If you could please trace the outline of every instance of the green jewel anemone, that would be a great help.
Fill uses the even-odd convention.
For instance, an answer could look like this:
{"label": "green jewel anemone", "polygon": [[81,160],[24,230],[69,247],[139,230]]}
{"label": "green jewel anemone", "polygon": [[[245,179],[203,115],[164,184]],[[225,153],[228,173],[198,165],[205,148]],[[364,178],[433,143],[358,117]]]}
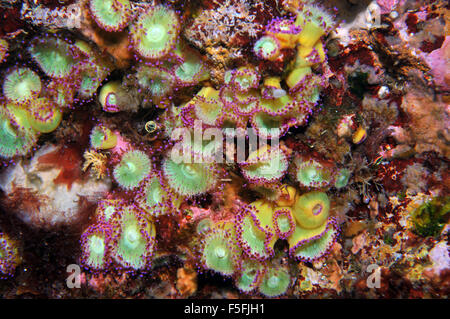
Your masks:
{"label": "green jewel anemone", "polygon": [[34,145],[37,139],[37,137],[28,120],[27,112],[19,107],[11,104],[6,105],[8,106],[0,105],[0,156],[4,158],[11,158],[17,155],[26,155]]}
{"label": "green jewel anemone", "polygon": [[294,161],[295,170],[295,177],[301,186],[306,187],[318,188],[326,186],[331,182],[332,177],[332,173],[330,169],[320,162],[314,159],[308,159],[301,156],[297,156]]}
{"label": "green jewel anemone", "polygon": [[132,16],[131,11],[131,3],[127,0],[90,0],[89,3],[90,10],[95,20],[99,26],[106,30],[111,32],[116,31],[120,31],[125,28],[128,24]]}
{"label": "green jewel anemone", "polygon": [[46,75],[53,78],[64,78],[70,76],[76,64],[76,56],[74,55],[74,51],[70,44],[60,39],[52,37],[44,37],[43,39],[37,40],[28,49],[32,57]]}
{"label": "green jewel anemone", "polygon": [[137,198],[141,208],[147,212],[150,216],[157,217],[161,215],[164,215],[170,212],[173,205],[172,201],[172,197],[170,193],[167,189],[167,186],[163,185],[162,180],[159,176],[153,175],[145,181],[144,186],[141,188],[139,197]]}
{"label": "green jewel anemone", "polygon": [[290,285],[290,277],[289,272],[285,269],[281,267],[270,267],[265,269],[264,275],[262,277],[261,283],[258,288],[259,288],[259,292],[268,297],[276,297],[281,295],[286,292]]}
{"label": "green jewel anemone", "polygon": [[125,206],[114,219],[112,251],[112,255],[116,262],[131,270],[136,270],[148,268],[150,264],[156,242],[155,237],[156,232],[153,222],[143,217],[143,213],[136,207],[130,206]]}
{"label": "green jewel anemone", "polygon": [[184,196],[192,196],[204,193],[210,190],[216,185],[217,179],[216,169],[213,164],[201,163],[186,163],[182,162],[178,163],[174,161],[169,157],[164,160],[163,165],[163,173],[168,182],[169,186],[178,194]]}
{"label": "green jewel anemone", "polygon": [[281,149],[277,148],[271,148],[267,145],[251,153],[248,158],[245,164],[242,165],[242,172],[246,179],[256,184],[261,185],[278,181],[283,177],[288,168],[288,161],[287,157]]}
{"label": "green jewel anemone", "polygon": [[106,268],[110,261],[109,251],[109,245],[111,237],[111,228],[109,224],[103,223],[98,223],[90,226],[84,231],[81,237],[81,246],[82,250],[81,259],[83,264],[88,267],[95,270],[101,270]]}
{"label": "green jewel anemone", "polygon": [[236,218],[236,227],[237,239],[240,246],[246,254],[248,256],[254,259],[262,260],[266,260],[274,254],[274,245],[277,238],[272,227],[272,219],[273,209],[272,205],[264,201],[261,200],[254,202],[240,212]]}
{"label": "green jewel anemone", "polygon": [[90,136],[90,143],[93,148],[98,149],[109,149],[114,148],[117,144],[117,135],[107,128],[101,125],[96,125],[92,130]]}
{"label": "green jewel anemone", "polygon": [[231,276],[236,270],[238,264],[239,248],[235,245],[233,237],[234,233],[232,224],[220,225],[214,225],[212,229],[206,234],[202,241],[201,254],[201,260],[204,267],[212,270],[226,276]]}
{"label": "green jewel anemone", "polygon": [[28,102],[33,99],[38,97],[41,90],[41,81],[38,75],[34,72],[28,68],[19,68],[13,70],[6,75],[3,85],[3,92],[5,97],[12,102],[17,103],[23,103]]}
{"label": "green jewel anemone", "polygon": [[179,34],[180,24],[177,16],[174,11],[162,5],[156,5],[140,15],[135,23],[131,27],[131,38],[136,51],[144,57],[151,59],[160,59],[170,52],[174,47]]}
{"label": "green jewel anemone", "polygon": [[132,150],[125,153],[122,157],[121,161],[114,169],[113,174],[115,179],[121,187],[129,190],[137,187],[141,181],[143,181],[148,174],[150,173],[151,169],[151,162],[148,156],[144,152],[137,150]]}
{"label": "green jewel anemone", "polygon": [[299,259],[309,261],[318,259],[325,255],[334,242],[338,234],[338,230],[335,219],[329,217],[330,211],[330,202],[328,196],[324,192],[314,191],[302,195],[297,198],[293,206],[292,210],[296,223],[294,232],[287,238],[290,248],[290,254]]}

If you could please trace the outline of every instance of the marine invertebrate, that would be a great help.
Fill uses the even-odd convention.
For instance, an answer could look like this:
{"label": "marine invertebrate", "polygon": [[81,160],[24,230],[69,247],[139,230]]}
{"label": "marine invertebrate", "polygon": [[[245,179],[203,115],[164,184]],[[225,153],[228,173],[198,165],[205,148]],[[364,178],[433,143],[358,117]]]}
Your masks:
{"label": "marine invertebrate", "polygon": [[147,11],[140,14],[135,22],[131,25],[130,30],[131,40],[136,51],[145,58],[154,59],[158,59],[163,57],[169,53],[169,51],[173,49],[180,29],[180,24],[176,12],[162,5],[158,5],[151,8]]}
{"label": "marine invertebrate", "polygon": [[[300,237],[298,231],[298,234],[293,235],[297,240],[297,242],[294,246],[290,248],[290,254],[300,260],[307,261],[313,261],[318,259],[324,256],[331,247],[337,238],[338,232],[337,226],[335,224],[334,220],[331,219],[328,223],[325,231],[319,234],[309,238]],[[311,234],[307,235],[311,237]],[[303,238],[300,241],[299,238]]]}
{"label": "marine invertebrate", "polygon": [[222,2],[216,1],[213,8],[202,10],[189,27],[184,30],[184,34],[186,38],[200,48],[204,48],[217,46],[221,47],[224,39],[229,39],[230,46],[240,48],[243,39],[247,40],[256,38],[258,34],[264,26],[256,20],[256,15],[254,9],[250,3],[241,0],[237,1],[226,0]]}
{"label": "marine invertebrate", "polygon": [[129,0],[89,0],[89,6],[90,10],[96,21],[102,28],[108,31],[119,31],[125,28],[128,24],[132,16],[131,11],[131,6]]}
{"label": "marine invertebrate", "polygon": [[281,239],[287,239],[294,232],[295,228],[295,220],[292,211],[289,207],[277,207],[274,211],[272,219],[273,227],[277,235]]}
{"label": "marine invertebrate", "polygon": [[109,67],[102,61],[93,59],[91,60],[87,60],[80,64],[77,76],[78,81],[76,90],[80,97],[84,99],[89,99],[95,94],[101,83],[107,76],[110,71]]}
{"label": "marine invertebrate", "polygon": [[110,224],[112,221],[122,209],[126,204],[122,199],[118,198],[114,198],[112,199],[104,199],[99,201],[95,212],[95,216],[97,223],[106,223]]}
{"label": "marine invertebrate", "polygon": [[296,100],[285,94],[281,96],[273,96],[273,95],[268,98],[261,97],[259,100],[259,110],[260,110],[270,115],[276,116],[285,115],[294,108],[298,106]]}
{"label": "marine invertebrate", "polygon": [[198,234],[203,234],[209,231],[214,224],[214,222],[209,218],[203,218],[197,223],[196,230]]}
{"label": "marine invertebrate", "polygon": [[237,288],[241,291],[245,293],[249,293],[256,289],[258,283],[261,276],[264,271],[263,266],[260,262],[246,258],[241,260],[239,267],[239,271],[237,276],[235,279],[235,284]]}
{"label": "marine invertebrate", "polygon": [[275,232],[272,228],[272,216],[274,207],[270,204],[263,201],[256,201],[241,210],[235,219],[237,240],[240,246],[248,257],[260,260],[266,260],[274,254],[274,246],[276,239]]}
{"label": "marine invertebrate", "polygon": [[208,69],[202,61],[200,56],[194,51],[185,49],[182,54],[182,63],[175,66],[174,70],[173,72],[178,85],[183,86],[188,86],[193,85],[208,78],[209,76]]}
{"label": "marine invertebrate", "polygon": [[6,234],[0,231],[0,279],[3,277],[9,277],[13,276],[17,266],[20,264],[21,260],[18,247],[18,243],[11,238]]}
{"label": "marine invertebrate", "polygon": [[214,187],[217,182],[217,174],[215,170],[214,164],[202,163],[188,163],[180,162],[178,163],[170,158],[166,158],[164,161],[162,166],[164,175],[167,180],[170,187],[178,194],[184,196],[192,196],[206,192]]}
{"label": "marine invertebrate", "polygon": [[28,120],[31,126],[35,131],[43,133],[49,133],[53,131],[58,127],[61,122],[62,118],[62,113],[58,105],[51,100],[45,97],[36,99],[29,103],[28,110]]}
{"label": "marine invertebrate", "polygon": [[193,106],[196,117],[208,125],[216,126],[219,120],[222,114],[223,104],[219,97],[219,91],[211,87],[203,87],[185,107]]}
{"label": "marine invertebrate", "polygon": [[281,46],[277,39],[275,37],[268,35],[262,37],[257,41],[256,41],[253,47],[253,50],[256,56],[262,59],[264,59],[272,61],[276,60],[280,54],[280,50]]}
{"label": "marine invertebrate", "polygon": [[225,83],[231,86],[239,92],[247,92],[251,89],[257,88],[259,85],[260,76],[258,71],[255,67],[251,66],[242,66],[237,69],[230,71],[228,82],[225,78]]}
{"label": "marine invertebrate", "polygon": [[226,276],[231,276],[237,268],[239,255],[239,249],[234,242],[234,232],[232,224],[215,224],[202,240],[202,246],[200,250],[200,258],[203,267],[213,270]]}
{"label": "marine invertebrate", "polygon": [[55,102],[59,107],[64,108],[69,108],[71,107],[75,97],[75,86],[67,85],[64,79],[53,79],[47,86],[44,91],[43,97],[49,98]]}
{"label": "marine invertebrate", "polygon": [[294,232],[287,238],[290,247],[289,250],[290,255],[299,259],[308,261],[315,260],[324,256],[334,242],[338,234],[338,229],[335,220],[329,217],[330,207],[330,202],[328,196],[324,192],[314,191],[302,195],[297,198],[294,204],[292,211],[296,224]]}
{"label": "marine invertebrate", "polygon": [[6,98],[10,101],[14,103],[23,103],[28,102],[33,99],[38,97],[41,90],[41,81],[38,75],[29,68],[17,68],[7,73],[4,79],[3,86],[3,93]]}
{"label": "marine invertebrate", "polygon": [[292,70],[289,74],[286,79],[286,83],[290,89],[291,92],[295,92],[297,91],[304,86],[307,81],[307,80],[312,72],[311,68],[308,66],[304,67],[299,67]]}
{"label": "marine invertebrate", "polygon": [[136,71],[135,75],[137,82],[144,92],[151,96],[151,101],[155,104],[157,104],[172,91],[173,87],[175,83],[175,79],[171,71],[163,68],[146,66],[147,65],[141,65]]}
{"label": "marine invertebrate", "polygon": [[129,190],[137,187],[141,181],[143,181],[147,175],[151,172],[151,162],[148,156],[144,152],[137,150],[132,150],[127,152],[123,155],[119,164],[115,167],[113,171],[113,175],[115,179],[119,184],[122,187]]}
{"label": "marine invertebrate", "polygon": [[282,115],[274,116],[262,111],[254,112],[250,119],[252,126],[260,137],[269,139],[270,138],[278,138],[284,135],[287,131],[289,127],[289,117]]}
{"label": "marine invertebrate", "polygon": [[69,43],[58,38],[52,37],[45,37],[41,39],[35,39],[34,41],[28,49],[29,53],[39,66],[44,73],[53,78],[67,78],[73,71],[76,64],[76,60],[78,56],[73,48]]}
{"label": "marine invertebrate", "polygon": [[334,20],[332,16],[327,12],[325,10],[314,4],[309,3],[304,5],[301,11],[297,11],[297,16],[294,24],[302,29],[298,36],[298,42],[303,46],[307,47],[311,47],[325,34],[330,32],[334,24]]}
{"label": "marine invertebrate", "polygon": [[[393,12],[380,17],[380,26],[373,15],[381,1],[346,1],[323,2],[323,6],[343,8],[339,18],[352,22],[335,28],[334,18],[312,0],[244,0],[168,1],[82,0],[68,6],[55,0],[3,1],[0,5],[0,14],[7,22],[0,25],[0,61],[4,77],[26,68],[40,79],[40,88],[25,88],[23,83],[8,86],[17,94],[27,93],[21,99],[0,96],[0,212],[0,230],[22,235],[25,245],[23,273],[0,287],[5,297],[34,294],[33,284],[42,297],[188,297],[198,292],[197,298],[279,297],[310,298],[357,296],[370,298],[446,296],[448,265],[448,168],[449,130],[444,61],[448,40],[448,5],[442,1],[402,1]],[[62,289],[60,269],[75,257],[87,269],[79,276],[88,289]],[[382,288],[367,289],[366,266],[382,261]],[[41,276],[48,259],[59,263],[49,265],[49,276]],[[343,240],[336,241],[341,224],[346,231]]]}
{"label": "marine invertebrate", "polygon": [[242,173],[244,174],[245,178],[255,184],[261,184],[272,183],[281,179],[284,175],[288,168],[288,159],[285,153],[280,148],[272,148],[266,145],[250,154],[245,163],[241,164]]}
{"label": "marine invertebrate", "polygon": [[158,217],[161,215],[167,214],[174,208],[173,197],[170,191],[167,186],[163,184],[161,177],[155,174],[147,179],[144,184],[140,191],[137,201],[142,209],[146,211],[150,216],[154,217]]}
{"label": "marine invertebrate", "polygon": [[133,206],[124,206],[113,219],[112,224],[113,229],[111,245],[111,257],[118,263],[127,269],[132,270],[144,269],[150,267],[156,241],[155,237],[156,233],[154,223],[143,216],[143,212],[138,208]]}
{"label": "marine invertebrate", "polygon": [[16,155],[26,155],[34,145],[36,141],[37,137],[30,124],[28,121],[27,112],[24,110],[12,104],[0,107],[0,156],[6,158],[10,158]]}
{"label": "marine invertebrate", "polygon": [[293,213],[296,220],[303,228],[312,229],[316,228],[324,224],[327,219],[329,215],[330,206],[330,202],[328,196],[322,192],[314,191],[302,195],[297,199],[294,205]]}
{"label": "marine invertebrate", "polygon": [[345,168],[341,168],[336,174],[334,178],[334,186],[338,189],[345,188],[343,187],[347,186],[349,180],[351,176],[351,171]]}
{"label": "marine invertebrate", "polygon": [[117,135],[112,132],[108,128],[101,125],[96,125],[92,130],[90,136],[90,142],[91,146],[95,149],[109,149],[114,148],[117,144]]}
{"label": "marine invertebrate", "polygon": [[306,187],[313,187],[318,188],[326,186],[331,182],[332,176],[332,171],[330,167],[324,163],[314,159],[309,159],[305,157],[301,156],[297,156],[293,162],[295,168],[294,173],[295,178],[301,186]]}
{"label": "marine invertebrate", "polygon": [[295,48],[299,39],[300,33],[302,30],[301,26],[296,25],[293,19],[280,18],[272,19],[266,27],[266,33],[271,36],[275,37],[280,43],[282,48],[287,48],[291,49]]}
{"label": "marine invertebrate", "polygon": [[282,295],[286,292],[290,285],[290,277],[289,273],[285,268],[277,266],[270,266],[265,269],[264,273],[262,276],[261,282],[258,287],[259,292],[266,296],[270,297],[274,297]]}
{"label": "marine invertebrate", "polygon": [[106,269],[110,262],[111,262],[109,253],[111,237],[111,225],[104,223],[95,223],[87,228],[83,233],[81,237],[81,248],[82,252],[80,257],[82,264],[91,269],[95,270],[99,270]]}
{"label": "marine invertebrate", "polygon": [[120,110],[119,105],[119,97],[118,97],[121,87],[121,83],[118,81],[111,81],[102,86],[99,93],[98,99],[103,109],[108,112],[116,112]]}

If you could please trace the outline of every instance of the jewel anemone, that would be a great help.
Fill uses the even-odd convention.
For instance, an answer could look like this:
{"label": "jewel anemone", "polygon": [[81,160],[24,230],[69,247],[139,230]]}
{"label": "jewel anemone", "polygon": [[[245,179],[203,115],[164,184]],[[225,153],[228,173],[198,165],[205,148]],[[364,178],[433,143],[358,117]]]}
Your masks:
{"label": "jewel anemone", "polygon": [[290,277],[289,273],[285,268],[277,266],[268,266],[265,270],[262,276],[261,282],[258,288],[260,293],[268,297],[276,297],[282,295],[286,292],[290,285]]}
{"label": "jewel anemone", "polygon": [[58,127],[62,120],[62,113],[59,106],[53,101],[44,97],[36,99],[29,103],[28,110],[27,109],[28,120],[31,126],[35,131],[43,133],[49,133],[54,131]]}
{"label": "jewel anemone", "polygon": [[0,39],[0,63],[3,63],[6,59],[8,55],[9,46],[8,42],[4,39]]}
{"label": "jewel anemone", "polygon": [[214,225],[208,233],[203,237],[200,252],[201,262],[204,268],[213,270],[225,276],[229,276],[233,275],[237,268],[238,264],[238,260],[240,253],[239,249],[234,242],[234,232],[231,225],[226,224]]}
{"label": "jewel anemone", "polygon": [[170,187],[178,194],[184,196],[192,196],[206,192],[212,189],[216,185],[217,179],[214,165],[203,163],[177,163],[170,158],[166,158],[163,163],[163,169],[164,175],[167,180]]}
{"label": "jewel anemone", "polygon": [[293,49],[296,47],[299,37],[301,31],[301,27],[297,26],[294,20],[288,19],[275,18],[271,21],[266,28],[267,34],[277,39],[279,42],[282,48],[286,48]]}
{"label": "jewel anemone", "polygon": [[180,28],[180,23],[176,13],[172,10],[162,5],[157,5],[139,15],[135,23],[131,25],[130,29],[131,39],[135,49],[139,54],[146,58],[153,59],[161,59],[166,55],[174,48]]}
{"label": "jewel anemone", "polygon": [[236,217],[236,237],[239,244],[247,256],[253,259],[262,260],[260,261],[266,260],[274,255],[274,246],[276,239],[275,233],[271,226],[272,226],[272,221],[273,207],[269,204],[262,201],[255,201],[247,207],[243,208]]}
{"label": "jewel anemone", "polygon": [[102,270],[106,269],[110,262],[110,257],[109,253],[111,236],[111,228],[110,224],[104,223],[97,223],[88,227],[83,233],[81,237],[81,261],[83,265],[91,269],[96,270]]}
{"label": "jewel anemone", "polygon": [[172,92],[175,83],[175,79],[172,72],[166,69],[162,68],[143,65],[139,67],[136,71],[136,75],[137,82],[139,86],[143,92],[150,95],[152,99],[155,104],[161,101],[161,100]]}
{"label": "jewel anemone", "polygon": [[117,144],[117,135],[113,133],[110,129],[107,128],[102,125],[96,125],[92,130],[90,136],[90,142],[91,146],[95,149],[109,149],[114,148]]}
{"label": "jewel anemone", "polygon": [[136,188],[145,178],[151,171],[151,162],[148,156],[144,152],[137,150],[132,150],[127,152],[123,155],[121,160],[119,164],[114,168],[113,174],[115,179],[119,184],[123,188],[128,190]]}
{"label": "jewel anemone", "polygon": [[151,216],[155,218],[169,213],[175,204],[172,201],[172,195],[167,186],[163,184],[161,177],[155,174],[147,179],[146,180],[143,186],[140,190],[137,200],[141,208]]}
{"label": "jewel anemone", "polygon": [[112,222],[113,226],[113,239],[111,242],[111,254],[115,261],[124,267],[129,270],[137,270],[150,268],[151,263],[151,258],[153,255],[156,242],[155,236],[156,232],[153,222],[145,218],[143,212],[135,206],[124,206],[114,218]]}
{"label": "jewel anemone", "polygon": [[45,74],[52,78],[65,78],[71,76],[77,62],[77,56],[72,46],[68,43],[58,38],[52,37],[44,37],[41,39],[36,39],[28,49],[31,56]]}
{"label": "jewel anemone", "polygon": [[318,161],[314,159],[310,159],[300,156],[299,156],[294,159],[295,174],[294,172],[295,178],[301,186],[305,187],[318,188],[326,186],[331,182],[332,176],[332,172],[330,168]]}
{"label": "jewel anemone", "polygon": [[6,98],[11,102],[20,104],[28,102],[33,99],[38,97],[41,90],[41,81],[39,77],[35,72],[28,68],[18,68],[13,70],[6,74],[3,84],[3,93]]}
{"label": "jewel anemone", "polygon": [[119,103],[119,95],[122,89],[121,82],[117,81],[112,81],[103,85],[100,90],[98,97],[99,102],[101,105],[103,110],[107,112],[117,112],[120,110]]}
{"label": "jewel anemone", "polygon": [[206,124],[209,125],[215,126],[221,118],[223,110],[223,104],[219,97],[219,91],[211,87],[203,87],[189,103],[193,104],[195,114],[197,118]]}
{"label": "jewel anemone", "polygon": [[206,67],[203,63],[200,56],[192,50],[184,50],[182,57],[183,61],[181,64],[174,66],[174,75],[178,85],[183,86],[189,86],[194,85],[203,80],[209,77],[209,74]]}
{"label": "jewel anemone", "polygon": [[297,16],[294,24],[302,29],[298,36],[298,43],[303,46],[308,47],[313,47],[319,40],[322,36],[331,31],[335,23],[333,18],[330,14],[320,7],[316,5],[312,4],[305,4],[302,10],[297,13]]}
{"label": "jewel anemone", "polygon": [[278,116],[274,116],[262,111],[254,113],[251,118],[251,123],[257,134],[262,138],[278,138],[284,135],[287,131],[289,127],[287,122],[287,118],[283,115]]}
{"label": "jewel anemone", "polygon": [[235,284],[237,288],[241,291],[245,293],[249,293],[253,291],[257,286],[259,280],[264,271],[263,266],[261,263],[255,260],[245,258],[240,261],[239,267],[238,274],[235,279]]}
{"label": "jewel anemone", "polygon": [[37,139],[36,133],[32,128],[28,120],[27,112],[19,107],[11,104],[4,106],[0,106],[0,157],[9,158],[19,155],[26,155],[34,145]]}
{"label": "jewel anemone", "polygon": [[253,51],[258,58],[273,61],[277,59],[279,57],[280,53],[281,46],[279,42],[275,37],[268,35],[262,37],[254,43]]}
{"label": "jewel anemone", "polygon": [[241,164],[241,170],[246,179],[255,184],[261,185],[278,181],[283,177],[288,168],[288,160],[286,154],[280,149],[271,148],[267,145],[250,154],[245,164]]}
{"label": "jewel anemone", "polygon": [[347,185],[350,178],[351,174],[350,170],[343,168],[338,171],[334,179],[334,186],[338,189],[344,188]]}
{"label": "jewel anemone", "polygon": [[131,3],[127,0],[90,0],[89,5],[90,11],[98,25],[107,31],[112,32],[120,31],[124,29],[128,24],[132,16],[131,7]]}
{"label": "jewel anemone", "polygon": [[295,219],[292,212],[292,209],[287,207],[280,207],[276,208],[273,214],[273,227],[277,235],[281,239],[287,239],[294,232],[296,223],[295,224]]}
{"label": "jewel anemone", "polygon": [[334,242],[338,234],[338,229],[334,218],[329,217],[330,209],[330,202],[328,196],[324,192],[314,191],[302,195],[297,198],[292,210],[296,223],[295,231],[288,237],[289,249],[290,255],[299,259],[309,261],[318,259],[324,256]]}

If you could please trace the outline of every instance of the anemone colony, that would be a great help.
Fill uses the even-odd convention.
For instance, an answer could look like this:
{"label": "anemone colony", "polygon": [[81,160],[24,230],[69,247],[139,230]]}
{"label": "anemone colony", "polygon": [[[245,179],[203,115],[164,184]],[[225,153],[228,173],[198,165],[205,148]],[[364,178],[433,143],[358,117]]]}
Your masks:
{"label": "anemone colony", "polygon": [[[342,262],[345,249],[358,253],[363,240],[382,232],[387,220],[398,236],[443,236],[448,214],[448,174],[443,160],[448,154],[448,128],[439,131],[438,138],[446,139],[447,146],[428,138],[426,152],[414,147],[415,128],[400,126],[416,113],[402,104],[405,78],[397,79],[382,68],[393,52],[385,52],[383,62],[368,48],[370,43],[394,35],[392,19],[383,14],[385,26],[370,33],[354,33],[350,44],[339,43],[339,31],[347,25],[336,17],[336,10],[311,0],[266,1],[262,3],[233,0],[219,1],[176,1],[83,0],[49,6],[67,27],[55,27],[52,18],[37,18],[42,5],[22,8],[22,23],[14,34],[1,29],[0,57],[2,80],[0,107],[1,208],[22,227],[60,233],[62,227],[79,238],[72,262],[82,265],[96,286],[109,285],[100,278],[141,275],[167,278],[160,266],[170,267],[173,256],[186,269],[177,274],[199,273],[203,276],[219,276],[230,282],[243,296],[258,294],[267,297],[297,295],[331,289],[340,294],[343,271],[354,272],[348,261]],[[0,276],[11,279],[27,261],[24,243],[2,216],[0,227]],[[72,189],[86,188],[88,181],[97,186],[92,197],[75,193],[78,198],[69,211],[63,198]],[[406,173],[421,181],[419,192],[394,185]],[[428,180],[412,169],[420,164],[432,166],[435,171]],[[261,140],[271,141],[254,148],[248,147],[252,132]],[[81,10],[75,27],[66,6]],[[196,128],[205,136],[213,129],[222,135],[196,140]],[[311,274],[321,271],[334,280],[325,281]],[[413,58],[404,52],[401,66],[407,67]],[[172,155],[179,149],[184,160],[178,162]],[[378,81],[376,75],[388,82],[392,92]],[[189,134],[187,139],[175,134],[180,128]],[[55,151],[46,151],[45,144],[57,147]],[[248,141],[240,150],[238,140]],[[227,38],[220,39],[221,32],[228,32]],[[47,174],[58,167],[55,177]],[[406,203],[417,203],[406,210]]]}

